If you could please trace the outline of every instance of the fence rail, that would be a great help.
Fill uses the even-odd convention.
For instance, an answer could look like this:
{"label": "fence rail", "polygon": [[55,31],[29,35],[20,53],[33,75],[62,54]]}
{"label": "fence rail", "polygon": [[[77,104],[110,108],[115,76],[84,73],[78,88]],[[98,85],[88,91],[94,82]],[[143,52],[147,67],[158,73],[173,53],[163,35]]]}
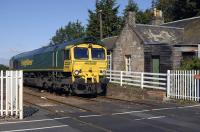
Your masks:
{"label": "fence rail", "polygon": [[106,76],[110,79],[110,82],[115,83],[117,83],[121,85],[129,85],[141,87],[142,89],[145,88],[151,88],[155,89],[166,90],[167,84],[167,74],[157,73],[138,72],[131,72],[121,71],[111,70],[107,70]]}
{"label": "fence rail", "polygon": [[6,72],[1,71],[0,74],[0,115],[1,117],[8,116],[15,116],[21,118],[19,119],[23,119],[23,72],[21,71],[4,71]]}

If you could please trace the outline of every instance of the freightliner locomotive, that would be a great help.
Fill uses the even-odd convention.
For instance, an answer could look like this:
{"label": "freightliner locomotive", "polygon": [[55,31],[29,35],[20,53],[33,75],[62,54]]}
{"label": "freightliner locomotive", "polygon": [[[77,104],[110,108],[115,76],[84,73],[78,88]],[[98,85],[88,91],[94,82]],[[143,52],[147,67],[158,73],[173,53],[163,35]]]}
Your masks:
{"label": "freightliner locomotive", "polygon": [[49,90],[56,90],[64,92],[70,94],[104,94],[106,93],[106,88],[108,81],[105,76],[107,67],[107,51],[103,44],[99,42],[92,38],[87,37],[60,44],[44,47],[28,52],[22,53],[11,58],[10,65],[11,69],[16,70],[24,70],[24,85],[34,86],[42,88]]}

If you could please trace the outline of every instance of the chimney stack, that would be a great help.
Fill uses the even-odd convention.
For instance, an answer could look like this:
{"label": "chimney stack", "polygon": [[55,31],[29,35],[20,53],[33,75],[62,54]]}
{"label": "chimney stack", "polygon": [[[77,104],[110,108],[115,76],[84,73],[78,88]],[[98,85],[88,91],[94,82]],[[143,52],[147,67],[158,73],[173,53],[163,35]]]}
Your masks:
{"label": "chimney stack", "polygon": [[162,11],[160,10],[156,10],[158,9],[154,8],[153,13],[153,18],[151,22],[152,25],[160,25],[164,24],[164,20]]}
{"label": "chimney stack", "polygon": [[136,19],[135,16],[136,18],[136,13],[131,11],[129,11],[126,17],[126,23],[127,25],[135,27],[136,25],[136,21],[135,23]]}

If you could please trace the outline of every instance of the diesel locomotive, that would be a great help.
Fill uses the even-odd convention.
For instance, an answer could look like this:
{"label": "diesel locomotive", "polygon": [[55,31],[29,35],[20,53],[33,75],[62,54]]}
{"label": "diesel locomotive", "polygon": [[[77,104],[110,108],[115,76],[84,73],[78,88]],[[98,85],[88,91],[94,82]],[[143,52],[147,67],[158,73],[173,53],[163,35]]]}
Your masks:
{"label": "diesel locomotive", "polygon": [[49,90],[58,90],[70,94],[105,94],[108,80],[105,76],[107,67],[107,50],[105,46],[100,42],[92,38],[86,37],[79,39],[75,40],[61,44],[58,44],[50,46],[43,47],[29,52],[25,52],[15,56],[10,59],[10,65],[11,69],[16,70],[24,70],[24,85],[34,86],[42,88]]}

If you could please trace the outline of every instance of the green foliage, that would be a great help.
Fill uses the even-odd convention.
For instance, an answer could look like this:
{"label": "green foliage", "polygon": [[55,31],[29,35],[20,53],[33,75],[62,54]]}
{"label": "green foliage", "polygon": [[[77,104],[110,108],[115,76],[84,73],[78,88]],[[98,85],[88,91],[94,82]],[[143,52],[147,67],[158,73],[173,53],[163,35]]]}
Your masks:
{"label": "green foliage", "polygon": [[131,11],[136,13],[136,23],[145,24],[151,23],[150,22],[152,18],[152,12],[148,9],[144,11],[139,10],[139,8],[137,4],[134,0],[129,0],[128,3],[129,4],[125,7],[124,11],[123,15],[124,13],[123,21],[123,25],[124,25],[126,17],[128,12]]}
{"label": "green foliage", "polygon": [[182,19],[196,16],[200,15],[200,0],[156,0],[155,4],[157,8],[162,10],[164,15],[165,20],[166,22],[178,20]]}
{"label": "green foliage", "polygon": [[180,69],[185,70],[200,70],[200,59],[196,57],[194,57],[190,59],[186,59],[181,62],[181,64]]}
{"label": "green foliage", "polygon": [[116,0],[96,0],[96,9],[93,11],[88,9],[89,17],[87,28],[87,34],[88,36],[92,36],[99,39],[100,37],[100,12],[102,15],[102,20],[103,38],[111,36],[114,36],[118,34],[121,28],[121,22],[122,24],[121,17],[117,16],[119,7],[116,3]]}
{"label": "green foliage", "polygon": [[128,3],[129,4],[125,7],[124,11],[124,15],[125,15],[130,11],[134,12],[138,12],[139,10],[139,8],[136,2],[132,0],[129,0]]}
{"label": "green foliage", "polygon": [[0,70],[8,70],[10,68],[4,65],[0,64]]}
{"label": "green foliage", "polygon": [[136,23],[145,24],[149,24],[152,19],[152,13],[150,9],[146,9],[145,11],[141,11],[137,12],[136,17]]}
{"label": "green foliage", "polygon": [[52,37],[50,44],[59,44],[64,42],[73,40],[74,39],[80,38],[84,36],[85,36],[85,30],[84,25],[83,27],[80,21],[79,23],[78,19],[76,22],[69,22],[65,27],[61,27],[61,28],[57,30],[55,36]]}

